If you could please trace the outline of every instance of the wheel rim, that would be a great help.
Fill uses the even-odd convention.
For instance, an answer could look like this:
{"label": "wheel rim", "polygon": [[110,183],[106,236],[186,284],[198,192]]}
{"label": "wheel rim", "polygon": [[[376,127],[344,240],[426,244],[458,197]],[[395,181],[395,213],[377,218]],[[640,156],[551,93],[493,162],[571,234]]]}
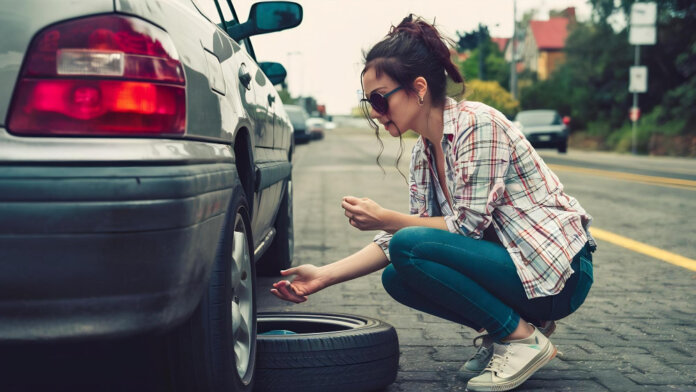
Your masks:
{"label": "wheel rim", "polygon": [[294,258],[294,235],[293,202],[293,193],[292,180],[290,180],[287,185],[288,199],[288,244],[289,249],[288,251],[289,259],[291,262]]}
{"label": "wheel rim", "polygon": [[232,333],[236,366],[240,379],[244,380],[249,368],[252,345],[253,317],[253,291],[251,271],[251,259],[248,245],[247,228],[241,214],[237,212],[235,219],[231,269],[231,288],[233,297],[231,303]]}

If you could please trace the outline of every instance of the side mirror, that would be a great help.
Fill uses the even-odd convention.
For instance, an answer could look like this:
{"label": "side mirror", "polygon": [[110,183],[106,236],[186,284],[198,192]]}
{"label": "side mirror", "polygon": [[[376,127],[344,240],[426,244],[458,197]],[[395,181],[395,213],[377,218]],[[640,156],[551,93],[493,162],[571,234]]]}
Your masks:
{"label": "side mirror", "polygon": [[569,126],[570,122],[571,122],[571,118],[568,116],[564,116],[562,119],[563,124],[567,126]]}
{"label": "side mirror", "polygon": [[227,30],[228,34],[234,39],[238,41],[251,36],[279,31],[295,27],[301,23],[303,16],[303,8],[298,4],[293,2],[281,1],[272,1],[268,2],[256,3],[252,5],[247,22],[231,26]]}
{"label": "side mirror", "polygon": [[271,82],[273,85],[277,85],[283,83],[287,76],[287,72],[283,65],[279,63],[273,62],[260,62],[259,65],[261,69]]}

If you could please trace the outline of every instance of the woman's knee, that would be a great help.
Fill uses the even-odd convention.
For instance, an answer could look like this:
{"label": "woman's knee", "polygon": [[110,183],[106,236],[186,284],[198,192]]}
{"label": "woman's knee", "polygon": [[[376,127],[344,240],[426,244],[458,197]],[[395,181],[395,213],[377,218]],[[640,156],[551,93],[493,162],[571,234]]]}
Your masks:
{"label": "woman's knee", "polygon": [[409,262],[413,255],[413,248],[428,238],[428,233],[435,229],[423,227],[406,227],[396,232],[390,241],[389,248],[390,257],[393,264],[398,268],[399,266]]}
{"label": "woman's knee", "polygon": [[381,278],[382,278],[382,284],[386,291],[391,294],[395,290],[398,285],[398,280],[397,273],[392,264],[390,264],[383,270]]}

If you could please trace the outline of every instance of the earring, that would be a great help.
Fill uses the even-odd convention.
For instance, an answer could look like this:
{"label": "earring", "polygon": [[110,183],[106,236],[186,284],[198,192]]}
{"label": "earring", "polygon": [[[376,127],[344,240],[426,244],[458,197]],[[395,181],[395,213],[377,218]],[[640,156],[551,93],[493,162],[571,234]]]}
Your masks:
{"label": "earring", "polygon": [[419,104],[421,107],[424,103],[424,98],[421,96],[419,96]]}

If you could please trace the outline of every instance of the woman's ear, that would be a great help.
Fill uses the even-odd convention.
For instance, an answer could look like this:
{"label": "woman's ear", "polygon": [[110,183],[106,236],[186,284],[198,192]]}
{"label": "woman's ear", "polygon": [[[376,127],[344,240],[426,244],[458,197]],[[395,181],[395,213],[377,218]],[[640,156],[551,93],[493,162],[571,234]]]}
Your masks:
{"label": "woman's ear", "polygon": [[420,76],[415,79],[413,83],[413,87],[416,92],[418,95],[421,101],[426,98],[425,97],[427,92],[428,86],[427,80],[424,77]]}

